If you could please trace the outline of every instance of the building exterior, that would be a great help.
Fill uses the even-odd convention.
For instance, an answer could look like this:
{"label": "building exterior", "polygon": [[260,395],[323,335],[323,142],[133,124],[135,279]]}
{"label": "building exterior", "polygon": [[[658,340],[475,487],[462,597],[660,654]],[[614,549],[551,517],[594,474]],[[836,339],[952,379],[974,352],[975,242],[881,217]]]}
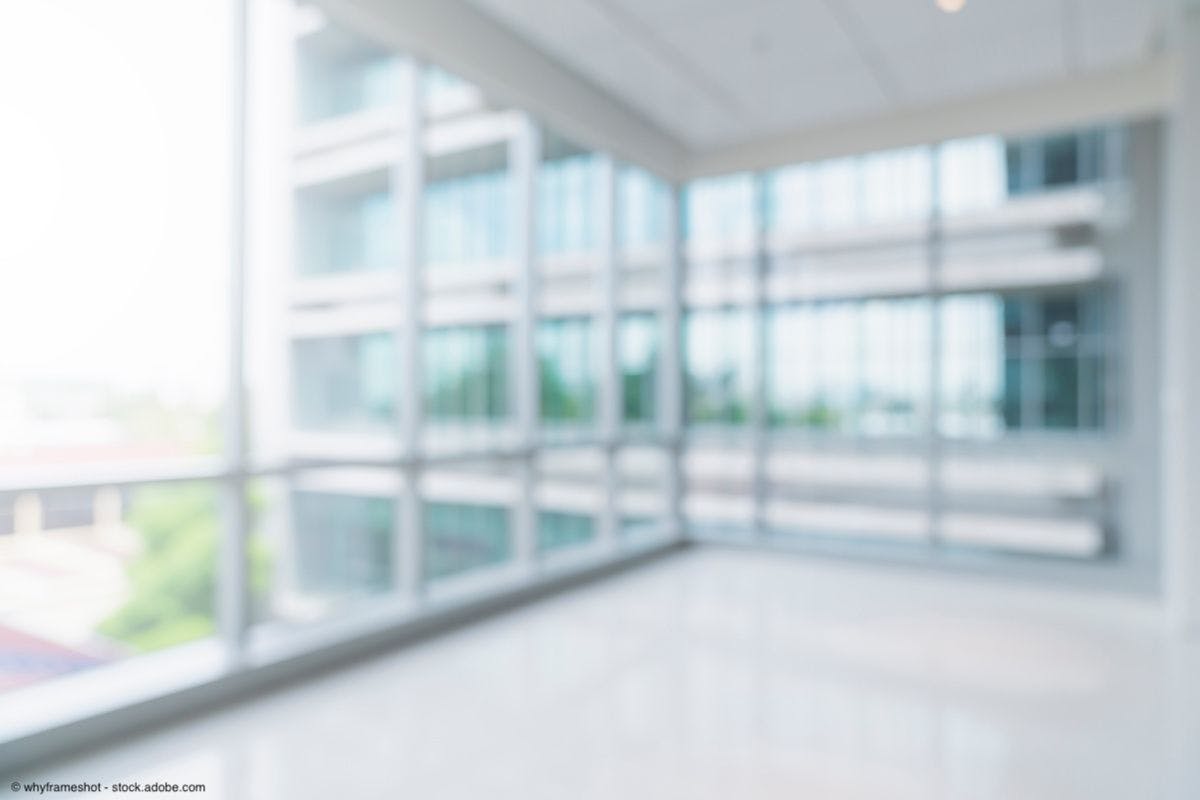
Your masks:
{"label": "building exterior", "polygon": [[[674,284],[674,196],[668,185],[647,172],[577,146],[518,111],[491,104],[472,86],[431,65],[377,49],[305,5],[285,6],[293,22],[269,28],[293,32],[264,68],[295,75],[293,101],[274,108],[276,131],[293,143],[286,161],[263,179],[278,248],[256,264],[262,301],[283,306],[262,323],[257,420],[287,420],[252,427],[257,455],[313,465],[289,480],[270,481],[262,532],[276,556],[270,604],[274,618],[307,621],[347,598],[395,590],[444,592],[521,573],[520,552],[550,567],[675,536],[669,517],[671,387],[662,368],[664,312]],[[282,174],[291,174],[286,197],[279,191]]]}

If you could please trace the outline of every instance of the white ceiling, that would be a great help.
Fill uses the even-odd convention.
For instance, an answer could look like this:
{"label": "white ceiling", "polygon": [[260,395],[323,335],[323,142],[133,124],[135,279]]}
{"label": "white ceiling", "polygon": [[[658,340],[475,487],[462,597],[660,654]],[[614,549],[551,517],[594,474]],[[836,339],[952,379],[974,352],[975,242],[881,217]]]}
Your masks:
{"label": "white ceiling", "polygon": [[970,0],[959,14],[942,13],[931,0],[469,0],[471,4],[540,50],[595,83],[695,151],[853,119],[915,109],[994,91],[1079,76],[1148,59],[1159,48],[1167,0]]}

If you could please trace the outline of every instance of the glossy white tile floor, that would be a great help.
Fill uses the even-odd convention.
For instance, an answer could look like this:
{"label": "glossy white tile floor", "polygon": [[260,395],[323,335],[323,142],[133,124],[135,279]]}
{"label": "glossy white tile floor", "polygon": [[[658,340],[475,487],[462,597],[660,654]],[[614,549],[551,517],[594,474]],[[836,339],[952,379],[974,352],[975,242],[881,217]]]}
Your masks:
{"label": "glossy white tile floor", "polygon": [[1110,598],[1038,590],[979,580],[724,549],[695,550],[470,628],[23,778],[42,780],[157,780],[207,783],[206,797],[299,800],[307,798],[861,798],[1080,799],[1200,798],[1200,646],[1175,643],[1157,632],[1153,608]]}

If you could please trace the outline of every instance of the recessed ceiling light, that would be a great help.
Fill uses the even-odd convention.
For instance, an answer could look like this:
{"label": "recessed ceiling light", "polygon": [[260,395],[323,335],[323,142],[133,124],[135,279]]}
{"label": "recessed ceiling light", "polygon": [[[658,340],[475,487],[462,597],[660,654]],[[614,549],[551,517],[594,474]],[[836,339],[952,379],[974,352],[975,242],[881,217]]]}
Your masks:
{"label": "recessed ceiling light", "polygon": [[936,0],[937,6],[943,11],[947,13],[957,13],[965,7],[966,0]]}

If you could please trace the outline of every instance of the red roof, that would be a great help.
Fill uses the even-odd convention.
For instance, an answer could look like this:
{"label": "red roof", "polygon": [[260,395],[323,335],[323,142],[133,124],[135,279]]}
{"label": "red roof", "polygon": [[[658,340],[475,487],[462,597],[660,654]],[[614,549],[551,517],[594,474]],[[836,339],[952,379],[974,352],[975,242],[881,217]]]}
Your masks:
{"label": "red roof", "polygon": [[4,626],[0,626],[0,692],[102,663],[101,659],[69,648]]}

